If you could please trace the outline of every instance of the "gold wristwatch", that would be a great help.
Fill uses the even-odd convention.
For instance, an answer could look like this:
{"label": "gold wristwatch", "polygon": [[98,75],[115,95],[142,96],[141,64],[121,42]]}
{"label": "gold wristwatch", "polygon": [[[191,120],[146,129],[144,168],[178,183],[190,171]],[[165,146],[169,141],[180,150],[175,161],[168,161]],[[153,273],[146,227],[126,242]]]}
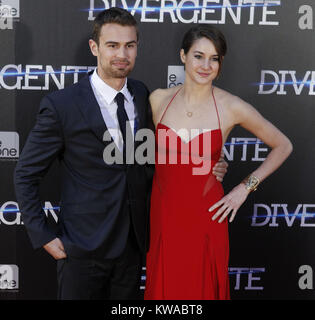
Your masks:
{"label": "gold wristwatch", "polygon": [[257,188],[260,182],[260,179],[253,175],[249,175],[248,177],[244,179],[245,186],[247,190],[251,191],[249,192],[256,191]]}

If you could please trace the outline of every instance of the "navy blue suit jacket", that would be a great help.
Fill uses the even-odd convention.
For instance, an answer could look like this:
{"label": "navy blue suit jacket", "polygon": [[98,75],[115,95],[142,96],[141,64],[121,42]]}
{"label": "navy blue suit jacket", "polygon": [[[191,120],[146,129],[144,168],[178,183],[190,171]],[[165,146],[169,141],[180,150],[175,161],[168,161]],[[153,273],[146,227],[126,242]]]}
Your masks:
{"label": "navy blue suit jacket", "polygon": [[[130,225],[132,223],[140,249],[145,252],[147,246],[148,230],[149,193],[151,188],[152,170],[146,165],[133,164],[129,165],[114,164],[110,165],[106,164],[103,159],[104,149],[109,142],[103,142],[103,136],[107,128],[102,116],[87,75],[79,82],[67,88],[49,94],[42,99],[36,123],[26,142],[15,170],[15,184],[16,194],[23,220],[34,248],[39,248],[57,237],[61,239],[68,255],[78,257],[95,255],[107,258],[114,258],[120,255],[125,245]],[[55,159],[59,159],[61,172],[61,189],[60,212],[58,222],[60,231],[56,234],[49,226],[42,208],[39,196],[39,188],[40,180],[44,176]],[[138,129],[145,128],[153,129],[151,109],[148,100],[149,91],[143,83],[132,79],[128,79],[128,88],[134,96],[134,100],[138,116]]]}

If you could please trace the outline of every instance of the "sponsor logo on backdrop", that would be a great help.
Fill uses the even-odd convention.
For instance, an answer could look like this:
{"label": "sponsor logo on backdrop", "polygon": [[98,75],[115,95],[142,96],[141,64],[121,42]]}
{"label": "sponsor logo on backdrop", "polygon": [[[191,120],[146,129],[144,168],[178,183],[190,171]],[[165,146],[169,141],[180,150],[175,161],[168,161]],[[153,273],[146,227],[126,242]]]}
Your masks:
{"label": "sponsor logo on backdrop", "polygon": [[[260,291],[264,290],[263,284],[261,279],[265,272],[265,267],[229,267],[229,273],[231,288],[236,291]],[[146,277],[145,272],[146,268],[144,266],[142,269],[142,274],[141,278],[142,284],[140,289],[145,290],[145,285]]]}
{"label": "sponsor logo on backdrop", "polygon": [[298,281],[298,285],[301,290],[306,290],[304,289],[313,290],[314,286],[313,285],[313,268],[309,265],[301,265],[299,268],[298,273],[301,274],[301,275]]}
{"label": "sponsor logo on backdrop", "polygon": [[139,16],[141,22],[154,23],[162,23],[166,22],[190,24],[195,23],[221,24],[232,23],[238,25],[243,24],[265,26],[278,26],[279,22],[277,18],[277,10],[281,5],[281,0],[138,0],[134,1],[118,0],[89,0],[88,20],[94,20],[98,12],[105,9],[116,6],[121,7],[131,12],[132,15]]}
{"label": "sponsor logo on backdrop", "polygon": [[184,66],[181,66],[172,65],[168,66],[168,78],[167,87],[169,88],[183,84],[185,79],[185,73]]}
{"label": "sponsor logo on backdrop", "polygon": [[254,204],[254,212],[252,218],[251,227],[277,227],[282,226],[291,227],[295,226],[304,227],[315,227],[315,204],[299,204],[294,207],[291,205],[289,209],[287,204],[266,204],[260,203],[258,204]]}
{"label": "sponsor logo on backdrop", "polygon": [[55,68],[50,65],[27,65],[23,66],[22,64],[17,65],[9,64],[0,68],[0,89],[13,90],[50,90],[51,88],[56,89],[63,89],[67,81],[67,85],[78,82],[80,76],[84,76],[88,72],[95,69],[95,66],[62,66],[59,68]]}
{"label": "sponsor logo on backdrop", "polygon": [[313,10],[312,6],[308,5],[303,5],[299,7],[299,11],[298,12],[300,15],[298,22],[298,25],[301,30],[313,30],[314,23],[313,22],[314,19]]}
{"label": "sponsor logo on backdrop", "polygon": [[[3,225],[11,226],[15,225],[23,225],[22,216],[22,215],[19,209],[18,203],[14,201],[8,201],[4,203],[3,203],[0,208],[0,226]],[[51,202],[47,201],[46,201],[43,208],[44,212],[47,217],[51,217],[57,224],[58,221],[58,217],[59,207],[57,206],[53,206]]]}
{"label": "sponsor logo on backdrop", "polygon": [[19,270],[17,265],[6,265],[2,264],[1,266],[0,264],[0,290],[17,290],[19,287]]}
{"label": "sponsor logo on backdrop", "polygon": [[224,154],[228,161],[246,161],[261,162],[265,160],[269,151],[270,150],[266,147],[261,146],[265,144],[261,140],[257,138],[243,137],[232,137],[230,140],[226,142],[223,148]]}
{"label": "sponsor logo on backdrop", "polygon": [[19,155],[19,134],[16,132],[0,132],[0,160],[7,160],[18,159]]}
{"label": "sponsor logo on backdrop", "polygon": [[0,0],[0,30],[4,30],[8,29],[11,30],[13,29],[13,22],[19,21],[18,20],[20,16],[20,0]]}
{"label": "sponsor logo on backdrop", "polygon": [[311,95],[315,95],[315,71],[308,71],[300,72],[293,70],[261,70],[261,76],[260,83],[258,83],[259,89],[258,94],[263,95],[269,95],[273,94],[282,95],[293,94],[297,95],[306,94]]}
{"label": "sponsor logo on backdrop", "polygon": [[255,291],[253,290],[260,291],[265,289],[262,285],[262,281],[261,277],[265,272],[265,268],[249,267],[229,267],[229,273],[231,284],[231,289],[233,289],[237,291],[240,290],[246,290],[244,291],[250,290]]}

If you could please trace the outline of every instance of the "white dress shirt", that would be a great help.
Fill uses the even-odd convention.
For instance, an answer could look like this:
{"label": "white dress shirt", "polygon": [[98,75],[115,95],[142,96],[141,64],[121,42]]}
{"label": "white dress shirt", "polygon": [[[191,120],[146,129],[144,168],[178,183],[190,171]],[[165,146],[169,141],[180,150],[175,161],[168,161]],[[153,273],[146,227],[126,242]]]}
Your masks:
{"label": "white dress shirt", "polygon": [[99,77],[97,73],[97,69],[95,69],[93,73],[90,77],[90,80],[93,91],[100,108],[104,121],[115,143],[121,152],[123,149],[123,140],[119,125],[117,114],[117,110],[118,106],[115,100],[116,95],[120,92],[124,95],[125,99],[124,104],[130,123],[133,135],[134,135],[135,124],[136,114],[135,106],[133,100],[134,97],[132,96],[127,87],[127,78],[122,89],[118,91],[111,87],[107,84]]}

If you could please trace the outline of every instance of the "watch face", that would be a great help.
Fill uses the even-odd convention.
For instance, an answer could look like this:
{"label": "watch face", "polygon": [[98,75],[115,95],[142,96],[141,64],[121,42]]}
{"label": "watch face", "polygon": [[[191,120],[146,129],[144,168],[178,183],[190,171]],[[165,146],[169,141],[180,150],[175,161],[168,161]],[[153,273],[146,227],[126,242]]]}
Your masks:
{"label": "watch face", "polygon": [[254,176],[250,176],[248,180],[248,184],[247,182],[248,187],[252,188],[256,186],[259,182],[259,180]]}
{"label": "watch face", "polygon": [[255,184],[257,181],[257,179],[255,177],[251,176],[249,181],[251,185]]}

